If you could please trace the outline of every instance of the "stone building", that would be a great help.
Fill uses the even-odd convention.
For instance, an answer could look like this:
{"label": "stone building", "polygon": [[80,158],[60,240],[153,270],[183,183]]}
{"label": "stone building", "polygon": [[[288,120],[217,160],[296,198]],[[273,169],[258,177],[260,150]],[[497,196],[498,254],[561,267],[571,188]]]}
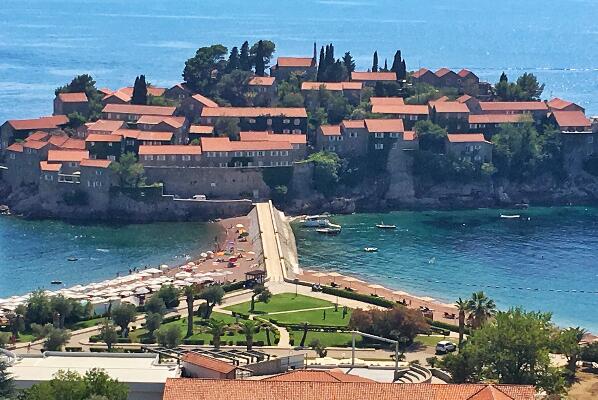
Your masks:
{"label": "stone building", "polygon": [[316,59],[311,57],[278,57],[276,64],[270,68],[270,75],[274,77],[279,81],[283,81],[288,79],[292,73],[303,76],[315,76],[317,70]]}
{"label": "stone building", "polygon": [[84,116],[87,116],[89,112],[89,106],[88,99],[85,93],[81,92],[82,93],[58,93],[54,100],[54,110],[53,115],[67,115],[73,113],[78,113]]}
{"label": "stone building", "polygon": [[307,113],[305,108],[262,107],[220,107],[216,108],[203,108],[201,115],[201,125],[214,125],[218,119],[239,119],[240,131],[263,131],[298,134],[306,134],[308,126],[307,119]]}
{"label": "stone building", "polygon": [[456,155],[460,160],[473,162],[474,163],[492,163],[492,143],[486,140],[483,134],[479,133],[466,133],[464,134],[448,134],[446,141],[446,153]]}

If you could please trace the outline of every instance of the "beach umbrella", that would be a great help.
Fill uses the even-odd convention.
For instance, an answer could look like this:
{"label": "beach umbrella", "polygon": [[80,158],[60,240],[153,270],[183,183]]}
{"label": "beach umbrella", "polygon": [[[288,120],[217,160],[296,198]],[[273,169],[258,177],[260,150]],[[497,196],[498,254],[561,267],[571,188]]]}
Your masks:
{"label": "beach umbrella", "polygon": [[342,277],[343,275],[339,273],[335,272],[332,272],[328,274],[331,277],[333,277],[333,281],[334,283],[337,277]]}
{"label": "beach umbrella", "polygon": [[169,266],[165,264],[161,264],[163,265],[160,265],[159,269],[161,270],[165,270],[169,268]]}
{"label": "beach umbrella", "polygon": [[318,278],[318,282],[320,282],[322,277],[328,276],[328,274],[320,272],[317,272],[312,275],[313,277]]}
{"label": "beach umbrella", "polygon": [[359,282],[360,280],[356,278],[352,277],[347,277],[342,280],[349,283],[349,287],[351,287],[351,283],[355,282]]}
{"label": "beach umbrella", "polygon": [[135,294],[141,295],[150,293],[149,289],[145,287],[141,287],[139,289],[138,287],[135,291],[134,290]]}
{"label": "beach umbrella", "polygon": [[200,257],[205,258],[209,257],[208,256],[208,254],[204,252],[200,254]]}
{"label": "beach umbrella", "polygon": [[175,273],[175,278],[180,279],[182,279],[187,278],[191,276],[191,273],[187,272],[180,272],[176,274]]}
{"label": "beach umbrella", "polygon": [[374,294],[378,294],[376,293],[378,289],[385,289],[384,286],[377,284],[370,284],[372,285],[368,285],[368,287],[374,289]]}
{"label": "beach umbrella", "polygon": [[235,227],[241,229],[239,228],[244,228],[244,225],[240,223],[235,226]]}
{"label": "beach umbrella", "polygon": [[155,268],[151,268],[144,271],[153,275],[154,274],[159,274],[162,272],[159,269]]}
{"label": "beach umbrella", "polygon": [[129,297],[134,295],[134,292],[129,290],[125,290],[125,291],[120,292],[120,296],[125,297]]}

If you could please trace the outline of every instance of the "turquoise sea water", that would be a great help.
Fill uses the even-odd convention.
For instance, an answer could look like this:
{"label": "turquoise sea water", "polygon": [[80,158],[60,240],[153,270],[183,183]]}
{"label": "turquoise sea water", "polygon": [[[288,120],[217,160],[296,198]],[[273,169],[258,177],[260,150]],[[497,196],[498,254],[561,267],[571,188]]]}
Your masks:
{"label": "turquoise sea water", "polygon": [[311,55],[314,40],[319,45],[333,41],[338,57],[350,49],[361,69],[371,67],[371,55],[377,48],[382,62],[401,48],[411,70],[421,66],[432,67],[470,68],[483,78],[495,82],[504,69],[512,79],[526,71],[535,73],[546,84],[545,97],[560,96],[576,101],[586,107],[589,114],[598,114],[598,28],[596,22],[598,3],[594,0],[504,0],[500,1],[444,0],[301,0],[176,0],[1,0],[0,5],[0,120],[30,117],[51,113],[53,89],[65,83],[76,74],[86,72],[96,77],[99,85],[115,88],[132,84],[135,76],[144,72],[151,83],[167,86],[179,81],[185,60],[194,54],[198,47],[219,42],[231,46],[266,38],[276,42],[279,55]]}
{"label": "turquoise sea water", "polygon": [[[196,223],[159,223],[144,225],[109,226],[105,225],[76,225],[55,221],[29,221],[8,217],[0,217],[0,297],[22,294],[40,287],[56,289],[50,282],[56,279],[62,280],[66,286],[112,278],[119,272],[121,276],[128,274],[128,269],[147,265],[156,266],[165,263],[172,265],[185,263],[185,255],[193,255],[211,249],[214,238],[219,232],[218,226]],[[76,257],[77,261],[67,261],[71,257]]]}
{"label": "turquoise sea water", "polygon": [[[333,222],[343,225],[342,233],[335,237],[324,237],[315,232],[295,226],[300,262],[303,268],[334,270],[353,275],[390,287],[452,303],[458,297],[469,297],[473,291],[482,290],[489,294],[502,309],[519,305],[531,310],[552,311],[556,322],[565,326],[579,325],[598,333],[598,208],[535,208],[519,212],[523,218],[516,220],[500,219],[501,210],[484,210],[445,212],[395,212],[388,214],[360,214],[332,217]],[[383,231],[373,226],[381,222],[398,225],[397,231]],[[379,247],[378,253],[365,253],[363,247]]]}

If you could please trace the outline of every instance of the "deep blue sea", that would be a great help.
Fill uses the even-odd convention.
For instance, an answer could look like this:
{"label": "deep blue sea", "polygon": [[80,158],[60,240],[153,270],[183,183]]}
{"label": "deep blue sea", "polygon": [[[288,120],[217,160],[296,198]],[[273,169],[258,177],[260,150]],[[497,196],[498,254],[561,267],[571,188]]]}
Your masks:
{"label": "deep blue sea", "polygon": [[[57,289],[49,284],[54,279],[62,280],[66,287],[115,277],[117,272],[122,276],[128,274],[129,268],[148,266],[158,266],[164,263],[171,265],[184,264],[186,255],[196,255],[211,248],[214,238],[219,232],[217,225],[198,223],[158,223],[143,225],[74,225],[57,221],[28,221],[11,217],[0,217],[0,297],[23,294],[38,288]],[[68,261],[73,256],[77,261]]]}
{"label": "deep blue sea", "polygon": [[[581,326],[598,333],[598,208],[564,208],[534,208],[520,212],[521,219],[502,219],[500,210],[483,210],[444,212],[395,212],[388,214],[360,214],[332,217],[334,222],[342,225],[342,234],[334,237],[324,237],[316,232],[295,226],[300,262],[303,268],[333,270],[352,275],[393,288],[451,303],[459,297],[469,297],[473,291],[482,290],[495,300],[501,309],[521,305],[527,309],[553,312],[555,321],[564,326]],[[399,226],[394,232],[374,228],[381,221]],[[378,253],[365,253],[363,247],[378,247]],[[513,210],[501,212],[513,214]]]}
{"label": "deep blue sea", "polygon": [[446,0],[257,0],[0,0],[0,119],[32,117],[51,113],[54,88],[70,80],[76,73],[92,73],[100,87],[119,87],[132,84],[136,75],[144,73],[153,84],[168,86],[180,80],[184,62],[198,47],[216,43],[231,46],[266,38],[276,42],[279,55],[311,55],[314,40],[320,45],[333,41],[338,57],[350,49],[361,69],[369,68],[373,51],[378,50],[382,64],[385,57],[391,59],[396,49],[402,49],[410,70],[426,67],[470,68],[484,79],[495,82],[504,69],[512,79],[524,72],[533,72],[546,84],[545,97],[560,96],[577,102],[587,108],[588,114],[598,115],[598,2],[594,0],[504,0],[500,1]]}

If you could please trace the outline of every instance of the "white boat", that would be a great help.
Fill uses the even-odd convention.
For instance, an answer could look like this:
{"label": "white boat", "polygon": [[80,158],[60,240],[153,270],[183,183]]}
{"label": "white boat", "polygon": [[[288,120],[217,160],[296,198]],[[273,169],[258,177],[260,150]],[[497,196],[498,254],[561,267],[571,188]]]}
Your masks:
{"label": "white boat", "polygon": [[377,252],[378,250],[378,248],[374,247],[368,247],[364,248],[364,251],[367,252]]}
{"label": "white boat", "polygon": [[316,232],[323,234],[330,235],[336,235],[340,234],[341,230],[342,229],[340,227],[336,228],[325,227],[327,228],[320,228],[316,229]]}
{"label": "white boat", "polygon": [[376,224],[376,227],[380,229],[396,229],[397,227],[396,225],[392,224],[384,224],[384,222],[379,223],[381,224]]}
{"label": "white boat", "polygon": [[501,213],[500,218],[509,219],[516,219],[521,217],[521,216],[517,214],[511,215],[502,214]]}
{"label": "white boat", "polygon": [[300,221],[304,227],[327,227],[331,224],[326,215],[314,215],[312,216],[307,216],[302,220]]}

